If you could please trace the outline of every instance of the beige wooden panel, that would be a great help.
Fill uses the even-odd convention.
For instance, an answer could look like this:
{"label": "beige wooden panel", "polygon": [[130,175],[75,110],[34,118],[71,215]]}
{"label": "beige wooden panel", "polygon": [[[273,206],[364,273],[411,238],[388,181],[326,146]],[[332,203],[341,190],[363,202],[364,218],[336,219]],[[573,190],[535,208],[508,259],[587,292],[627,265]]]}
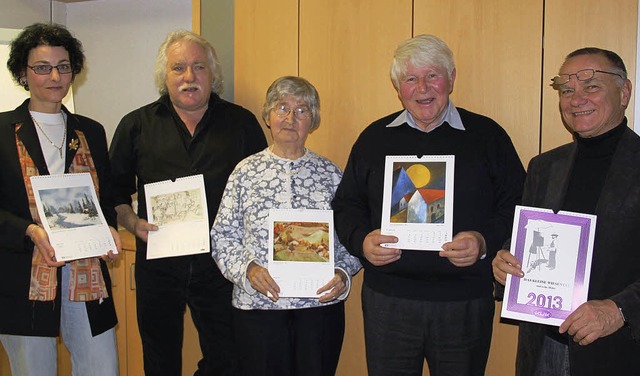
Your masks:
{"label": "beige wooden panel", "polygon": [[358,0],[330,2],[331,6],[324,0],[309,0],[300,3],[300,74],[314,84],[319,91],[322,105],[322,121],[319,129],[310,136],[307,142],[309,148],[329,158],[343,168],[354,141],[364,128],[373,121],[402,108],[389,77],[389,69],[394,51],[398,44],[411,36],[411,0]]}
{"label": "beige wooden panel", "polygon": [[[579,48],[591,46],[609,49],[619,54],[624,61],[628,71],[628,75],[634,83],[635,77],[638,0],[599,1],[595,0],[581,0],[578,7],[574,1],[547,1],[545,11],[545,25],[543,86],[542,127],[542,152],[571,141],[571,135],[562,124],[558,104],[557,92],[548,85],[550,78],[556,75],[566,55]],[[627,112],[629,123],[633,128],[633,112],[635,96],[632,96]]]}
{"label": "beige wooden panel", "polygon": [[[300,75],[308,79],[318,90],[320,95],[322,120],[320,128],[309,137],[306,144],[309,148],[329,158],[343,169],[354,141],[365,127],[373,121],[390,113],[402,109],[389,77],[389,69],[393,53],[398,44],[411,36],[411,0],[358,0],[330,2],[331,6],[324,0],[308,0],[300,3]],[[350,296],[346,303],[346,331],[337,375],[367,375],[366,369],[362,313],[360,296],[362,277],[361,273],[354,278]]]}
{"label": "beige wooden panel", "polygon": [[531,157],[538,154],[540,95],[541,50],[542,0],[524,1],[502,0],[452,0],[445,2],[437,0],[415,0],[415,34],[433,34],[443,39],[453,51],[457,69],[457,75],[452,99],[456,105],[488,116],[497,121],[509,134],[525,167]]}
{"label": "beige wooden panel", "polygon": [[119,320],[124,321],[126,328],[126,347],[127,355],[126,360],[127,375],[130,376],[144,374],[142,344],[138,329],[137,319],[136,296],[135,269],[136,264],[135,259],[136,254],[135,249],[135,240],[130,232],[128,234],[130,241],[129,247],[125,245],[124,237],[122,237],[123,241],[125,274],[125,298],[126,312],[124,317],[119,317]]}
{"label": "beige wooden panel", "polygon": [[202,358],[202,354],[200,346],[198,332],[191,317],[190,309],[187,307],[184,317],[184,336],[182,354],[183,363],[182,368],[182,375],[193,375],[198,368],[198,363]]}
{"label": "beige wooden panel", "polygon": [[127,329],[125,315],[126,317],[126,285],[125,280],[126,270],[124,253],[121,253],[117,261],[112,263],[107,263],[112,283],[112,297],[114,304],[118,321],[116,328],[116,340],[119,365],[119,375],[127,376],[126,359],[127,361]]}
{"label": "beige wooden panel", "polygon": [[515,375],[515,366],[518,338],[518,328],[517,324],[508,324],[501,321],[501,316],[502,303],[498,302],[495,307],[493,333],[488,363],[486,370],[486,375]]}
{"label": "beige wooden panel", "polygon": [[11,375],[10,366],[9,360],[5,350],[4,349],[1,343],[0,346],[0,375]]}
{"label": "beige wooden panel", "polygon": [[261,111],[267,88],[276,78],[286,75],[298,75],[298,0],[235,0],[235,20],[234,79],[235,103],[239,104],[253,112],[261,123],[268,137],[271,137],[261,118]]}
{"label": "beige wooden panel", "polygon": [[[127,332],[117,329],[117,336],[124,336],[124,342],[118,337],[118,347],[121,376],[135,376],[144,374],[142,345],[137,322],[135,270],[135,240],[132,234],[124,229],[120,231],[124,251],[118,263],[122,264],[119,272],[123,274],[122,285],[118,290],[118,294],[123,294],[125,309],[117,309],[119,325],[123,325]],[[197,331],[192,320],[188,307],[184,317],[184,335],[182,353],[182,374],[187,375],[193,374],[197,368],[198,361],[202,358]],[[122,357],[122,349],[123,345],[127,355]],[[114,285],[114,297],[116,294],[116,289]]]}
{"label": "beige wooden panel", "polygon": [[[539,146],[542,44],[542,0],[528,1],[498,0],[452,0],[445,2],[434,0],[415,0],[415,21],[414,34],[433,34],[443,39],[453,51],[457,69],[457,75],[452,99],[456,105],[488,116],[497,121],[509,134],[525,167],[532,157],[538,154]],[[486,373],[490,375],[511,375],[515,373],[515,357],[517,338],[517,327],[499,322],[499,310],[502,305],[497,304],[494,322],[494,331],[490,355]]]}
{"label": "beige wooden panel", "polygon": [[365,347],[364,340],[364,327],[362,313],[361,296],[361,292],[363,280],[363,273],[362,271],[352,278],[351,290],[348,298],[345,303],[345,332],[344,339],[337,371],[336,376],[350,376],[367,375]]}
{"label": "beige wooden panel", "polygon": [[192,31],[197,34],[200,34],[201,30],[201,0],[192,0]]}

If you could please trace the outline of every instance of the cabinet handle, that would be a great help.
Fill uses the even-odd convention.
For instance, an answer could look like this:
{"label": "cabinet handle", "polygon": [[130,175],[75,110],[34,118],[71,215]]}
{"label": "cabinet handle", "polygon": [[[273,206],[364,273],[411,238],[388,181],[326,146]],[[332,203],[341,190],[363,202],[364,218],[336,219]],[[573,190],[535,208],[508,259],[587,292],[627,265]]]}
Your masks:
{"label": "cabinet handle", "polygon": [[136,289],[135,284],[135,262],[130,264],[129,268],[130,280],[129,278],[130,284],[130,290],[134,290]]}
{"label": "cabinet handle", "polygon": [[118,286],[117,285],[116,280],[117,282],[117,278],[115,278],[116,271],[115,266],[115,262],[109,262],[111,263],[107,263],[108,270],[110,275],[111,282],[111,286],[114,287]]}

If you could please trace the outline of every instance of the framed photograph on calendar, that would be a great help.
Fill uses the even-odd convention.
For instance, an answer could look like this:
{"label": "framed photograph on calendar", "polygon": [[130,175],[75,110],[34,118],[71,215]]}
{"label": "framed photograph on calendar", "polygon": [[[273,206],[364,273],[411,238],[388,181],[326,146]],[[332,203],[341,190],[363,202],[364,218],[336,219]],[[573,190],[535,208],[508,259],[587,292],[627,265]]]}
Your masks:
{"label": "framed photograph on calendar", "polygon": [[269,236],[268,251],[268,271],[280,288],[280,297],[319,297],[318,290],[329,282],[335,274],[334,265],[334,237],[333,210],[303,209],[270,209],[268,225]]}
{"label": "framed photograph on calendar", "polygon": [[384,190],[381,230],[381,234],[397,236],[399,242],[387,245],[394,248],[431,251],[440,251],[443,243],[451,241],[453,224],[453,208],[454,166],[455,157],[451,155],[427,155],[422,157],[412,156],[387,156],[385,165]]}
{"label": "framed photograph on calendar", "polygon": [[70,261],[100,256],[112,251],[118,254],[116,246],[101,208],[91,175],[87,173],[72,173],[68,174],[31,176],[30,180],[41,225],[45,229],[55,253],[56,261]]}

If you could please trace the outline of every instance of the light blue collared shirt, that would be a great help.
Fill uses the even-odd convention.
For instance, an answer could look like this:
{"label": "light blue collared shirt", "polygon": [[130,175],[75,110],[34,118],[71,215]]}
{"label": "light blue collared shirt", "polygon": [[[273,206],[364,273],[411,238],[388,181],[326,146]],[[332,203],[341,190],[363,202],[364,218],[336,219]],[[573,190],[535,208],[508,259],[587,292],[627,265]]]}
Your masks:
{"label": "light blue collared shirt", "polygon": [[[465,131],[460,115],[455,106],[450,99],[448,105],[443,117],[439,123],[432,129],[429,132],[439,127],[446,121],[452,128]],[[413,118],[409,112],[405,109],[401,114],[385,127],[396,127],[406,123],[411,127],[418,130],[424,132],[424,130],[418,126]]]}

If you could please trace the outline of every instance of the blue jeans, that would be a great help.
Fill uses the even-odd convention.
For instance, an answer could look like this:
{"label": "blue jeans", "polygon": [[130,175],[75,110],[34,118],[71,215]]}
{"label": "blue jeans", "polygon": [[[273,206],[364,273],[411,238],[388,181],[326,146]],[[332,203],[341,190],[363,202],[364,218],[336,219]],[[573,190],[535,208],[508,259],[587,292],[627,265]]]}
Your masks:
{"label": "blue jeans", "polygon": [[492,297],[481,298],[468,301],[426,301],[405,299],[381,294],[363,285],[362,296],[367,364],[369,376],[420,376],[425,358],[432,376],[461,376],[470,375],[479,376],[484,375],[491,341],[495,304]]}
{"label": "blue jeans", "polygon": [[[89,322],[84,302],[73,302],[68,300],[69,264],[60,269],[62,273],[61,300],[61,333],[64,344],[71,354],[72,370],[73,376],[111,376],[118,375],[118,364],[115,333],[115,327],[97,336],[92,336]],[[44,337],[9,335],[0,335],[0,341],[4,347],[10,360],[12,375],[17,376],[55,376],[57,372],[57,353],[55,337]]]}

